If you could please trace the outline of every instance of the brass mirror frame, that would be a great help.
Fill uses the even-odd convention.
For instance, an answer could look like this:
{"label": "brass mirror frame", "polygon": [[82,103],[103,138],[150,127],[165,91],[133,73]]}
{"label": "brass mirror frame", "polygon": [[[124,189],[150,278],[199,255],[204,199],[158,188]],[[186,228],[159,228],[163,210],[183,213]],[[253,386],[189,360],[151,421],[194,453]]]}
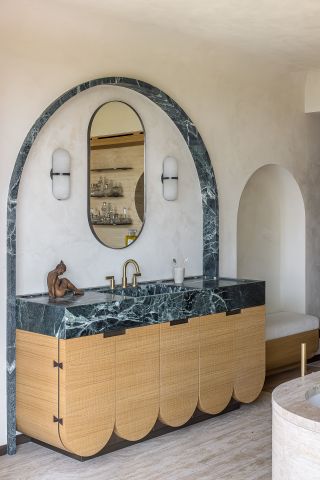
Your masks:
{"label": "brass mirror frame", "polygon": [[[100,105],[94,112],[91,117],[88,125],[87,138],[87,216],[90,229],[93,235],[104,247],[109,248],[115,250],[122,250],[128,248],[136,242],[140,236],[145,224],[146,220],[147,203],[146,186],[146,140],[147,136],[144,124],[142,120],[141,115],[137,112],[135,108],[125,101],[116,99],[112,99]],[[102,107],[108,104],[114,102],[118,102],[124,104],[134,111],[138,118],[141,124],[144,135],[144,214],[142,224],[139,232],[135,240],[128,245],[121,247],[114,247],[107,245],[99,238],[94,229],[91,221],[90,214],[90,137],[91,127],[96,114]]]}

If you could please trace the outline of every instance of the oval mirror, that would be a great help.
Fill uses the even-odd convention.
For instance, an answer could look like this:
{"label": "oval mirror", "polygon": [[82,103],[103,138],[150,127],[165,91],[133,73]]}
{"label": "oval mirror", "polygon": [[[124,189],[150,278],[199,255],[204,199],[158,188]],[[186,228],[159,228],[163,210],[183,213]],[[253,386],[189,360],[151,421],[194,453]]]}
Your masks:
{"label": "oval mirror", "polygon": [[88,189],[89,221],[91,229],[98,240],[105,245],[112,248],[125,248],[137,239],[143,227],[145,211],[145,194],[144,175],[145,153],[145,135],[143,126],[137,113],[127,104],[117,101],[112,101],[101,106],[95,113],[89,126],[88,183]]}

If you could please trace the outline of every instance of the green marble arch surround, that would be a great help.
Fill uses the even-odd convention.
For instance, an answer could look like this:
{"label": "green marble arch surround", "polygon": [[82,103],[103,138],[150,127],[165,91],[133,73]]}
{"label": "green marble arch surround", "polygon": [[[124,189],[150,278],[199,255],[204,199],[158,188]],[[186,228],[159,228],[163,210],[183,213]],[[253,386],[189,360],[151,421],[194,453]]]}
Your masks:
{"label": "green marble arch surround", "polygon": [[9,455],[16,454],[16,366],[15,359],[16,353],[15,346],[16,324],[16,217],[17,199],[20,181],[26,159],[35,140],[42,128],[56,111],[66,102],[80,93],[96,86],[105,85],[121,86],[135,91],[145,96],[159,106],[170,118],[180,131],[188,146],[194,161],[199,178],[202,198],[203,218],[203,275],[207,277],[218,277],[219,253],[218,196],[215,178],[211,162],[202,138],[191,120],[177,103],[161,90],[149,84],[139,80],[122,77],[105,77],[86,82],[70,89],[49,105],[36,121],[27,135],[18,154],[10,182],[7,206],[7,450]]}

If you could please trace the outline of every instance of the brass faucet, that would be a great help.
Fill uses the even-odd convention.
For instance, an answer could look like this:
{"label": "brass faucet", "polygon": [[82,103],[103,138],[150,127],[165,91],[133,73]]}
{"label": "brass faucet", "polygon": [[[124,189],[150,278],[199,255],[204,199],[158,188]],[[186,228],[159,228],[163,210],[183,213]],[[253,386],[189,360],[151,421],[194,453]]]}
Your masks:
{"label": "brass faucet", "polygon": [[137,277],[142,275],[141,274],[140,269],[138,264],[135,260],[131,259],[129,259],[124,263],[123,267],[122,286],[122,288],[127,288],[128,284],[127,279],[127,267],[129,264],[133,264],[135,267],[136,271],[133,275],[132,280],[132,285],[133,287],[137,287],[138,283],[137,282]]}
{"label": "brass faucet", "polygon": [[105,280],[110,280],[110,289],[113,290],[115,289],[115,279],[113,275],[110,275],[105,277],[107,279]]}

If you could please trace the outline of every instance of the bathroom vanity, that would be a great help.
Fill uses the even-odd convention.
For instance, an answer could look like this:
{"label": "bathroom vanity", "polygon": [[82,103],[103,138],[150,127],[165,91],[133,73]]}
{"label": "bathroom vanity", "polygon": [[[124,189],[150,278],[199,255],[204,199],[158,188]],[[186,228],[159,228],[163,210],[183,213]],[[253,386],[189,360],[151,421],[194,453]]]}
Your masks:
{"label": "bathroom vanity", "polygon": [[126,288],[117,287],[113,290],[106,288],[87,289],[82,297],[69,296],[51,301],[47,295],[17,297],[17,429],[30,437],[80,457],[87,457],[97,454],[115,437],[129,441],[137,441],[147,437],[156,426],[182,427],[198,412],[214,415],[224,411],[232,399],[246,403],[254,401],[262,389],[265,373],[265,340],[264,336],[265,302],[265,282],[225,279],[211,280],[200,277],[186,280],[181,287],[169,282],[153,282]]}
{"label": "bathroom vanity", "polygon": [[[84,458],[154,436],[238,407],[240,402],[252,402],[262,390],[265,373],[265,345],[264,324],[265,282],[219,278],[219,222],[218,193],[211,160],[197,128],[176,101],[157,88],[140,80],[121,77],[104,77],[83,83],[67,91],[47,108],[31,128],[20,150],[11,180],[8,201],[8,264],[7,367],[8,454],[16,453],[16,429],[34,439],[71,455]],[[173,256],[190,259],[188,271],[203,273],[203,277],[188,278],[181,287],[166,281],[149,282],[135,287],[97,288],[86,289],[82,297],[69,295],[53,300],[44,294],[16,297],[16,286],[19,292],[29,291],[30,271],[35,285],[41,285],[48,267],[63,256],[79,264],[73,273],[76,284],[87,284],[88,265],[93,286],[105,276],[104,266],[126,261],[127,255],[124,249],[134,243],[132,253],[144,261],[145,275],[168,275]],[[24,166],[27,161],[32,170],[23,191],[32,194],[31,199],[19,196],[19,204],[32,205],[34,224],[16,225],[17,196]],[[19,272],[16,276],[16,231],[27,255],[18,257]],[[30,187],[30,178],[38,178],[39,168],[47,169],[47,180]],[[58,147],[50,155],[46,145]],[[69,160],[67,165],[61,165],[61,156]],[[83,148],[85,131],[88,149]],[[37,138],[37,149],[31,148]]]}

